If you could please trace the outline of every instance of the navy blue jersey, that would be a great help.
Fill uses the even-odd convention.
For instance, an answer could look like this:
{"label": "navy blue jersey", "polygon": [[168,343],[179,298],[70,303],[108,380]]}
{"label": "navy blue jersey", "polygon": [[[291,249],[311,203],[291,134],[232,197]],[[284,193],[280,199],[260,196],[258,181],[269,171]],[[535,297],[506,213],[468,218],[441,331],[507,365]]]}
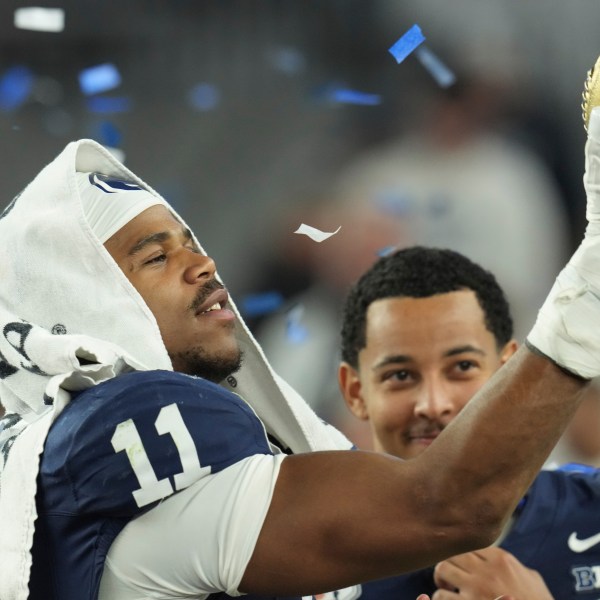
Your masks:
{"label": "navy blue jersey", "polygon": [[[600,470],[579,466],[563,468],[555,471],[542,471],[537,477],[530,489],[513,528],[500,546],[515,555],[524,565],[539,572],[553,596],[558,600],[594,600],[600,596]],[[401,576],[363,584],[361,600],[414,600],[419,593],[432,594],[435,590],[433,567]]]}
{"label": "navy blue jersey", "polygon": [[[112,541],[131,519],[152,508],[162,499],[187,487],[208,473],[216,473],[247,457],[259,454],[272,454],[262,423],[241,398],[205,380],[167,371],[129,373],[80,393],[64,410],[50,429],[41,460],[36,501],[38,514],[34,539],[30,600],[96,600],[105,559]],[[214,598],[226,598],[225,594],[215,594]]]}

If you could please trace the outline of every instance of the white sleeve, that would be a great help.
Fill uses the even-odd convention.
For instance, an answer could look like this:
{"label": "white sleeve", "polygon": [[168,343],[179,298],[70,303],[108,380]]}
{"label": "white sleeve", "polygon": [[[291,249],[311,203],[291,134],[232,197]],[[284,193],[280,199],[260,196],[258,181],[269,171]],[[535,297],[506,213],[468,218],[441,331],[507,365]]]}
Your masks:
{"label": "white sleeve", "polygon": [[109,550],[100,586],[99,600],[127,600],[187,598],[202,600],[211,593],[224,592],[232,596],[239,596],[238,587],[252,554],[270,504],[275,483],[284,454],[251,456],[213,475],[209,475],[188,488],[171,496],[145,514],[130,522],[117,537]]}

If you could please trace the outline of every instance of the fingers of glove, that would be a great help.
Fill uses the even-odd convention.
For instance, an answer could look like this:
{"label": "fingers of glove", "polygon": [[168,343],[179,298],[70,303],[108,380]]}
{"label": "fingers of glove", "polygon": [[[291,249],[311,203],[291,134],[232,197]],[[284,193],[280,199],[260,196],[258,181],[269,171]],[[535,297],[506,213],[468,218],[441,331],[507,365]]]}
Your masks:
{"label": "fingers of glove", "polygon": [[594,108],[591,113],[588,129],[588,138],[585,148],[585,164],[584,185],[587,196],[587,206],[586,213],[588,221],[592,223],[600,221],[600,106]]}

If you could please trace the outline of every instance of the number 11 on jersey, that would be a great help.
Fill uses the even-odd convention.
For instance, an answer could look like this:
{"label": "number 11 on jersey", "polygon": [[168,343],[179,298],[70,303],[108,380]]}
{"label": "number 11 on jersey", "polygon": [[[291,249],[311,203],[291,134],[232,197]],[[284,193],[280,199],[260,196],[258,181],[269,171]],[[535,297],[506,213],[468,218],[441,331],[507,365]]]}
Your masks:
{"label": "number 11 on jersey", "polygon": [[178,451],[183,471],[174,475],[175,491],[168,478],[158,479],[148,457],[137,428],[133,420],[129,419],[118,424],[111,440],[115,452],[125,451],[130,464],[138,481],[140,488],[132,492],[135,501],[139,508],[159,500],[187,487],[211,471],[210,466],[201,467],[197,451],[192,437],[183,420],[177,404],[173,404],[162,407],[155,422],[155,427],[159,435],[170,434]]}

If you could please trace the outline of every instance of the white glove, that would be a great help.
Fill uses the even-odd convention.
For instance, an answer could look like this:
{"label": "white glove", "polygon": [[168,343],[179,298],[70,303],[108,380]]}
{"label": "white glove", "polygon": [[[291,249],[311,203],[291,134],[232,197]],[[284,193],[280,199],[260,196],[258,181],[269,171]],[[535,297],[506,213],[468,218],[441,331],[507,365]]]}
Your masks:
{"label": "white glove", "polygon": [[600,375],[600,106],[592,110],[588,130],[588,140],[585,147],[585,164],[584,185],[587,196],[587,208],[586,212],[588,223],[583,241],[565,268],[561,271],[539,313],[535,324],[527,338],[528,342],[563,368],[584,378],[593,378]]}

